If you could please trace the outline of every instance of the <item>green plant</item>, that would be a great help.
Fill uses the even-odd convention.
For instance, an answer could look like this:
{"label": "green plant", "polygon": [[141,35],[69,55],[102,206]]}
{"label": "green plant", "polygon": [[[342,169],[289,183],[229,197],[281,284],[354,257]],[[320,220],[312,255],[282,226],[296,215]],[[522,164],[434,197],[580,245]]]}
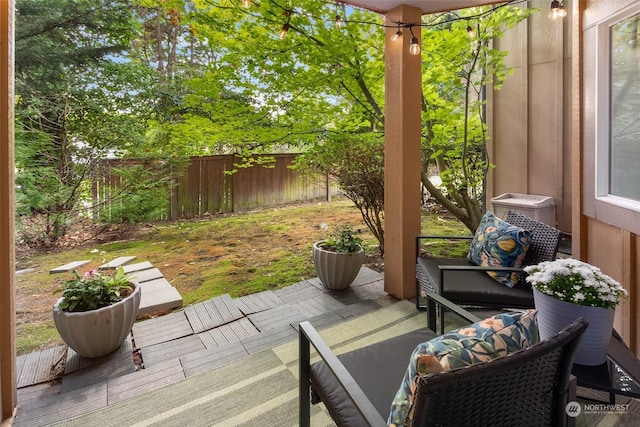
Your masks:
{"label": "green plant", "polygon": [[529,266],[524,269],[529,275],[526,279],[536,289],[540,292],[551,296],[559,300],[578,305],[608,308],[614,308],[619,302],[619,298],[627,295],[627,291],[615,280],[602,272],[599,268],[584,262],[569,258],[545,262],[535,265]]}
{"label": "green plant", "polygon": [[303,169],[308,168],[327,175],[337,182],[343,194],[354,203],[361,213],[363,221],[377,240],[379,244],[380,255],[384,257],[384,231],[383,222],[384,200],[384,139],[379,135],[374,134],[367,136],[362,134],[350,133],[330,133],[323,144],[313,147],[296,160],[296,164]]}
{"label": "green plant", "polygon": [[113,276],[106,275],[95,270],[91,270],[82,275],[79,274],[77,270],[72,270],[73,278],[66,281],[61,289],[57,289],[54,294],[62,292],[63,300],[59,303],[59,308],[64,311],[71,312],[83,312],[97,309],[111,305],[121,300],[131,292],[133,288],[129,277],[125,274],[123,268],[119,267]]}
{"label": "green plant", "polygon": [[339,253],[352,253],[360,251],[362,248],[362,239],[353,235],[356,233],[352,227],[346,226],[341,226],[336,228],[334,232],[322,243],[319,246],[326,250],[330,250]]}

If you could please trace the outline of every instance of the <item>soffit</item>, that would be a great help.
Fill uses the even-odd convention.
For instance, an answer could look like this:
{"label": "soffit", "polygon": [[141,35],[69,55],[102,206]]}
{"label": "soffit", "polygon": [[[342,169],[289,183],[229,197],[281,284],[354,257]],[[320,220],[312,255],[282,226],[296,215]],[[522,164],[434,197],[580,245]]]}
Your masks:
{"label": "soffit", "polygon": [[479,6],[496,3],[504,3],[506,0],[337,0],[343,3],[379,13],[384,14],[393,9],[399,6],[404,5],[416,8],[421,10],[422,14],[426,14],[451,10],[456,10],[471,7]]}

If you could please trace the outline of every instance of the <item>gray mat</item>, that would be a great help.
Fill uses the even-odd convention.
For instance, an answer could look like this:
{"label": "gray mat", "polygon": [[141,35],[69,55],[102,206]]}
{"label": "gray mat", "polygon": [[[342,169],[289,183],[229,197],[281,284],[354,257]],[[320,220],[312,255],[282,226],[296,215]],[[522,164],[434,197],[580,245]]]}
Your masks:
{"label": "gray mat", "polygon": [[[249,356],[217,369],[194,376],[136,398],[57,424],[61,426],[96,426],[101,425],[146,426],[154,425],[171,426],[272,426],[297,426],[298,408],[298,388],[297,375],[298,345],[296,340],[271,349]],[[321,331],[322,335],[337,352],[342,352],[381,340],[393,335],[417,329],[424,325],[425,317],[416,311],[412,303],[404,301]],[[312,410],[312,426],[333,425],[323,405],[313,405]]]}

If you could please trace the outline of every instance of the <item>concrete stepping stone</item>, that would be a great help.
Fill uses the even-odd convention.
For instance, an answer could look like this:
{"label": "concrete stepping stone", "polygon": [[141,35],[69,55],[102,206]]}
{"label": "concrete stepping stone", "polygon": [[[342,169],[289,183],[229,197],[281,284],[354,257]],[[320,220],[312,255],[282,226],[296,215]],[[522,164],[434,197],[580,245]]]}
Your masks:
{"label": "concrete stepping stone", "polygon": [[50,270],[50,274],[62,273],[71,271],[78,268],[91,262],[91,260],[82,260],[80,261],[74,261],[63,265],[52,269]]}
{"label": "concrete stepping stone", "polygon": [[150,262],[146,261],[142,262],[141,262],[133,264],[123,265],[123,271],[126,273],[132,273],[132,272],[144,270],[153,268],[153,266]]}
{"label": "concrete stepping stone", "polygon": [[129,274],[131,281],[136,284],[146,282],[157,279],[163,278],[163,275],[160,270],[156,268],[146,270],[138,271]]}
{"label": "concrete stepping stone", "polygon": [[99,270],[110,269],[116,269],[119,267],[129,263],[137,258],[136,256],[122,256],[100,266],[99,265]]}
{"label": "concrete stepping stone", "polygon": [[142,283],[141,284],[141,299],[138,316],[144,315],[159,311],[169,310],[182,307],[183,303],[183,299],[177,290],[164,278]]}

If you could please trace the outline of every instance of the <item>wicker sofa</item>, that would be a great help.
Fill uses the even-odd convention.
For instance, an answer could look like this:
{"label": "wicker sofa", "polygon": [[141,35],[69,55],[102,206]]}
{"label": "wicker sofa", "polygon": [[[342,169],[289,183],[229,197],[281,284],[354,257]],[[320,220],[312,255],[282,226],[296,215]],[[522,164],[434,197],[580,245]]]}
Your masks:
{"label": "wicker sofa", "polygon": [[[412,425],[417,426],[528,426],[555,426],[572,425],[573,419],[566,416],[565,409],[567,402],[575,399],[576,380],[571,375],[574,354],[580,337],[587,325],[584,320],[578,319],[554,337],[503,357],[471,366],[419,377],[415,393]],[[300,401],[299,426],[310,426],[310,402],[322,401],[338,426],[385,426],[390,407],[407,366],[408,357],[417,344],[435,337],[435,332],[427,328],[405,334],[338,356],[333,353],[310,323],[302,322],[299,329],[300,369],[299,397]],[[317,351],[322,360],[310,365],[310,346]]]}
{"label": "wicker sofa", "polygon": [[[533,296],[531,288],[525,281],[525,275],[522,268],[502,267],[481,267],[465,259],[421,256],[421,242],[426,239],[465,239],[471,241],[474,236],[428,236],[422,235],[416,237],[416,307],[421,310],[427,309],[421,296],[425,291],[434,292],[457,304],[463,305],[499,308],[533,308]],[[562,232],[548,225],[514,211],[508,211],[505,221],[510,224],[531,231],[531,242],[524,261],[524,266],[537,264],[543,261],[551,261],[555,259],[563,236]],[[519,281],[514,287],[510,288],[497,282],[486,273],[490,271],[519,272]]]}

